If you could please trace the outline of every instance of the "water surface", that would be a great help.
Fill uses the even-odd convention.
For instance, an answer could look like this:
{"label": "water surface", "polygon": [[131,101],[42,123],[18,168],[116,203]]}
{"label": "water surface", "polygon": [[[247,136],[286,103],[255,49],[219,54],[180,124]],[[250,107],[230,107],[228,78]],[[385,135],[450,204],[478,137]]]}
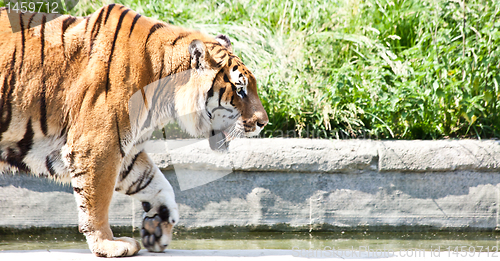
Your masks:
{"label": "water surface", "polygon": [[[216,232],[210,233],[202,232],[177,232],[169,248],[171,249],[204,250],[251,249],[365,249],[418,249],[431,250],[439,248],[443,250],[465,247],[469,249],[497,251],[500,246],[500,233],[490,232],[360,232],[320,232],[306,233],[284,232]],[[33,250],[56,249],[86,249],[87,245],[83,235],[75,233],[55,234],[37,234],[17,233],[5,234],[0,234],[0,250]],[[137,231],[134,233],[115,233],[115,236],[133,236],[140,241]]]}

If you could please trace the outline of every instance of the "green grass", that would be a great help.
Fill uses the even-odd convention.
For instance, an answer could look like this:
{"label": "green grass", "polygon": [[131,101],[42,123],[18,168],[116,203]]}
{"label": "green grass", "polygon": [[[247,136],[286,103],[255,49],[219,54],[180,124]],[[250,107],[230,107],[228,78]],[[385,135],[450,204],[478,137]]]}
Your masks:
{"label": "green grass", "polygon": [[[118,1],[145,15],[185,27],[196,28],[211,34],[225,33],[232,39],[235,51],[258,78],[260,96],[272,122],[265,129],[264,136],[291,136],[341,138],[418,139],[461,138],[498,138],[500,134],[499,102],[500,62],[500,0],[455,1],[431,0],[360,1],[356,0],[335,1],[297,0],[230,0],[214,2],[206,0],[141,1],[137,0]],[[77,15],[86,15],[101,6],[101,2],[81,2],[71,13]]]}

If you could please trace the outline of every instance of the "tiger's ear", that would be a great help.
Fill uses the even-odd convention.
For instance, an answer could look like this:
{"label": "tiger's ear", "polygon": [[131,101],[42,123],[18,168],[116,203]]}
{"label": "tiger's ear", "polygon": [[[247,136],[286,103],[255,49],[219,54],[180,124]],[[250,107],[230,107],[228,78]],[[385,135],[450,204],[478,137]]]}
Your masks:
{"label": "tiger's ear", "polygon": [[227,49],[232,52],[232,47],[230,39],[225,35],[219,34],[221,35],[216,36],[215,38],[221,45]]}
{"label": "tiger's ear", "polygon": [[191,60],[191,67],[194,69],[202,69],[200,70],[206,69],[210,67],[210,56],[205,45],[201,40],[195,39],[190,44],[188,48],[190,54]]}

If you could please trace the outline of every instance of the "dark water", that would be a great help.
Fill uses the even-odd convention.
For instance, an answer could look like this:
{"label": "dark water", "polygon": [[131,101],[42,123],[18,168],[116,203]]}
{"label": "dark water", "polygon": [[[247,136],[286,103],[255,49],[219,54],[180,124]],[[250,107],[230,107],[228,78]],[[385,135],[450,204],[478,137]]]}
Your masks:
{"label": "dark water", "polygon": [[[213,250],[236,249],[341,249],[358,249],[362,248],[379,249],[408,249],[415,248],[429,250],[440,248],[442,250],[464,247],[478,250],[498,252],[500,245],[500,233],[490,232],[463,232],[429,232],[419,233],[413,232],[409,233],[360,232],[333,233],[325,232],[308,233],[276,232],[237,232],[225,233],[215,232],[211,233],[189,232],[179,232],[174,235],[174,239],[168,248],[175,249],[197,250],[206,249]],[[87,245],[83,236],[75,233],[57,234],[5,234],[0,234],[0,250],[72,249],[86,249]],[[133,236],[140,240],[136,233],[115,233],[115,236]]]}

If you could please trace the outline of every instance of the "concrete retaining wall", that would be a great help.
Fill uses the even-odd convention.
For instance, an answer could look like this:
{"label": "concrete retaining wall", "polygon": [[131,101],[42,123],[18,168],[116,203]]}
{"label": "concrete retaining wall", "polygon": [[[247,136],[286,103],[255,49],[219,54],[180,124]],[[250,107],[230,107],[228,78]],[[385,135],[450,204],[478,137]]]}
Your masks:
{"label": "concrete retaining wall", "polygon": [[[500,144],[496,141],[461,140],[457,141],[382,141],[360,140],[337,141],[300,139],[243,139],[233,141],[228,154],[215,153],[210,150],[207,141],[168,141],[166,145],[170,150],[165,152],[165,142],[156,140],[148,145],[150,154],[174,187],[181,216],[179,225],[189,228],[225,226],[271,228],[281,230],[318,229],[378,229],[391,230],[410,229],[414,230],[427,229],[491,230],[500,228],[499,208],[500,198]],[[60,227],[77,226],[77,211],[71,188],[52,181],[19,174],[0,176],[0,227]],[[115,194],[110,217],[111,225],[139,227],[141,220],[140,203],[120,194]]]}

